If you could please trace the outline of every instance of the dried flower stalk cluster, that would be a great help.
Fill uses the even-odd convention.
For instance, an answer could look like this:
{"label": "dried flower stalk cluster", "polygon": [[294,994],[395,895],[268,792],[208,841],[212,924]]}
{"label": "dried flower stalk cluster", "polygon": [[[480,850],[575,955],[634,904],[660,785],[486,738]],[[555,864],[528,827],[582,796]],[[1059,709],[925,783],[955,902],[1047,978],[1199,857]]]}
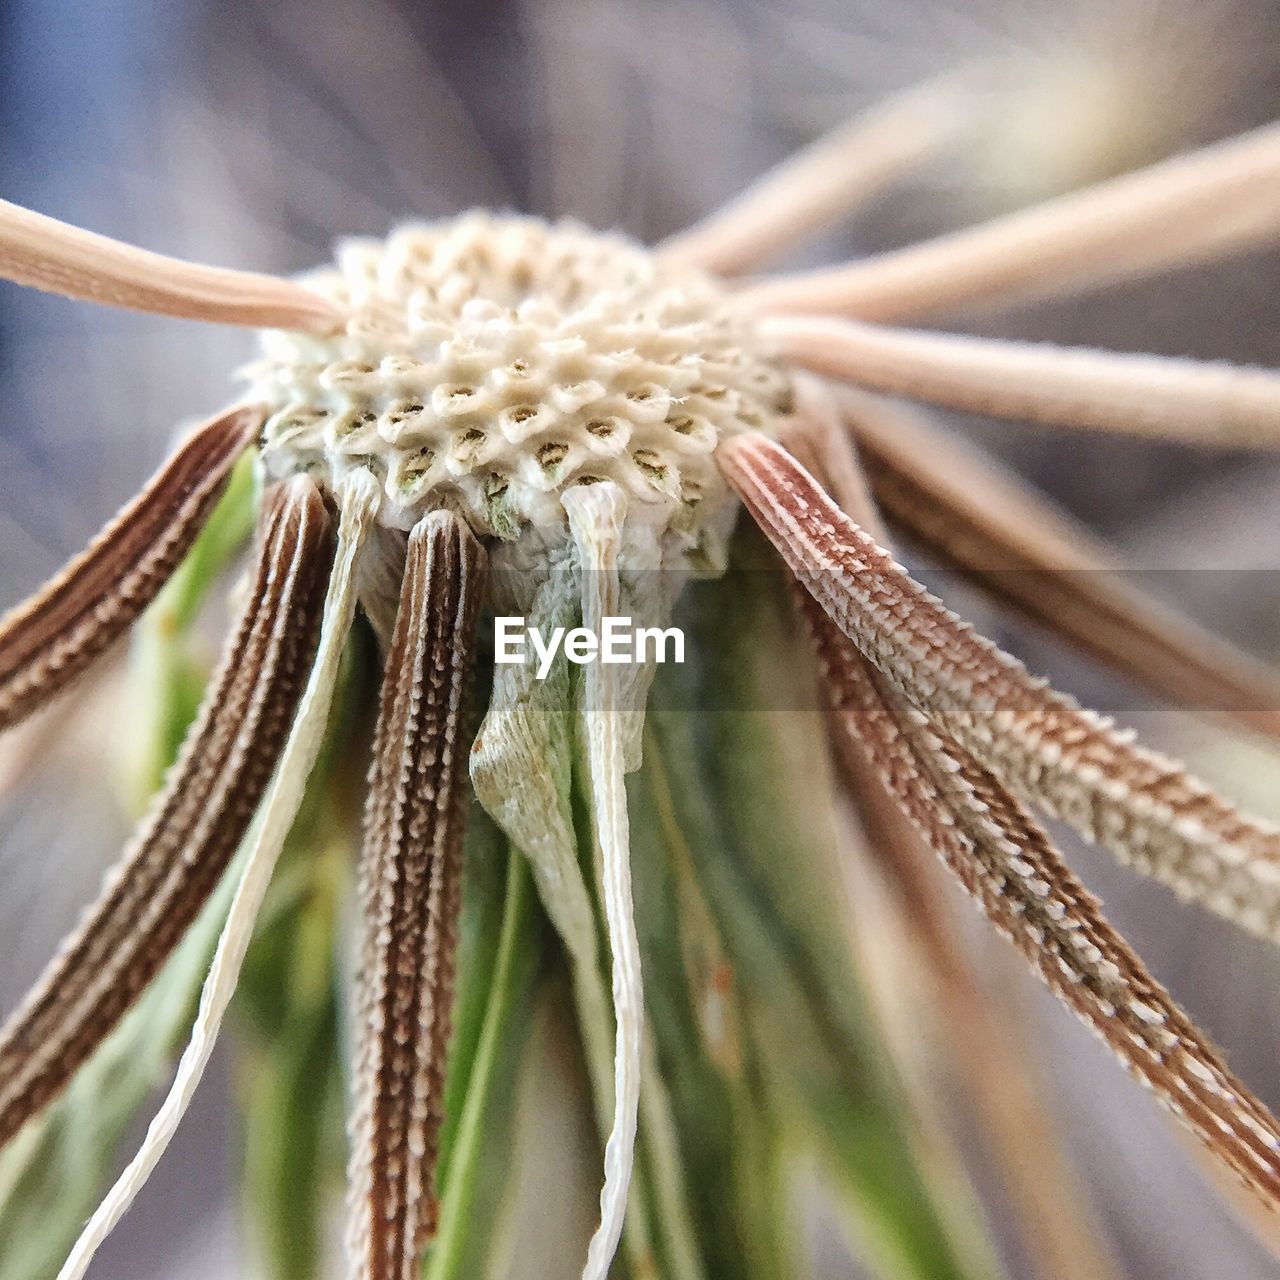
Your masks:
{"label": "dried flower stalk cluster", "polygon": [[[910,94],[808,149],[717,215],[654,251],[575,227],[477,215],[346,248],[340,270],[301,284],[169,262],[5,205],[0,211],[0,275],[74,296],[198,318],[271,326],[248,398],[189,437],[139,498],[51,583],[0,622],[0,727],[12,726],[65,688],[139,616],[191,545],[239,454],[259,441],[265,480],[253,583],[199,717],[160,797],[86,920],[0,1034],[0,1142],[9,1140],[59,1092],[159,970],[244,843],[241,875],[177,1079],[138,1155],[94,1216],[61,1275],[79,1277],[163,1151],[197,1084],[238,976],[267,884],[321,746],[344,641],[360,598],[386,648],[359,877],[363,926],[349,1184],[351,1268],[366,1280],[405,1280],[439,1227],[435,1185],[454,977],[471,672],[479,613],[500,598],[544,622],[667,617],[672,590],[643,586],[647,570],[719,567],[737,493],[792,573],[831,704],[830,724],[855,785],[887,796],[1066,1005],[1087,1022],[1269,1213],[1280,1207],[1280,1128],[1107,923],[1031,813],[1058,818],[1132,865],[1267,938],[1280,931],[1280,834],[1029,674],[923,591],[878,544],[875,507],[1006,601],[1161,691],[1212,692],[1239,721],[1274,731],[1275,679],[1156,606],[1092,574],[1100,555],[1039,500],[884,401],[836,382],[1011,418],[1212,443],[1280,443],[1280,376],[1270,371],[884,328],[883,324],[1200,261],[1280,234],[1280,134],[1275,127],[936,242],[835,268],[737,285],[729,279],[848,212],[946,140],[955,85]],[[638,765],[649,672],[594,666],[575,689],[562,671],[543,687],[517,669],[496,673],[490,712],[470,754],[477,796],[530,861],[548,914],[568,951],[594,1096],[608,1135],[601,1217],[583,1275],[602,1279],[622,1238],[639,1118],[654,1128],[656,1197],[678,1176],[654,1065],[643,1041],[644,1009],[633,909],[625,775]],[[612,1002],[600,976],[591,899],[562,779],[580,742],[612,965]],[[1036,573],[1001,577],[991,560]]]}

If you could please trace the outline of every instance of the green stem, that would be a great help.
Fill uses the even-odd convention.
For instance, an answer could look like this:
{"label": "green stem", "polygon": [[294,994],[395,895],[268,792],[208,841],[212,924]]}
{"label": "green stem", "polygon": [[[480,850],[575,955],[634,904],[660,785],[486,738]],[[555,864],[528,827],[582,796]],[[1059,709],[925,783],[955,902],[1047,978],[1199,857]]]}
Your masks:
{"label": "green stem", "polygon": [[427,1280],[446,1280],[461,1275],[475,1224],[472,1213],[486,1136],[486,1122],[493,1096],[506,1030],[522,992],[526,989],[528,973],[521,970],[527,963],[533,921],[531,885],[526,860],[514,851],[508,855],[503,918],[488,1004],[469,1078],[467,1092],[452,1151],[440,1217],[441,1227],[430,1253],[425,1272]]}

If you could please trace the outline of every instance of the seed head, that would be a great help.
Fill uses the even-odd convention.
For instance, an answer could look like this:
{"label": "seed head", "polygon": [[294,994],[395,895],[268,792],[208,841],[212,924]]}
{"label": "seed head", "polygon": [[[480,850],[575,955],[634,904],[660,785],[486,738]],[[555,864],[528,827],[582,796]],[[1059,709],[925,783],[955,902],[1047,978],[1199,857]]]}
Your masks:
{"label": "seed head", "polygon": [[403,227],[384,240],[347,241],[332,268],[307,281],[349,317],[343,330],[330,338],[272,331],[264,336],[264,357],[248,370],[253,397],[270,405],[262,459],[272,479],[304,471],[331,489],[353,468],[370,468],[385,489],[382,523],[406,530],[432,508],[453,508],[480,534],[513,541],[532,528],[544,539],[566,527],[560,496],[570,485],[608,478],[627,492],[630,515],[662,533],[666,563],[679,565],[694,552],[711,559],[735,506],[711,456],[722,439],[749,429],[768,431],[787,406],[788,385],[709,277],[693,269],[664,265],[639,244],[569,223],[474,213],[447,222]]}

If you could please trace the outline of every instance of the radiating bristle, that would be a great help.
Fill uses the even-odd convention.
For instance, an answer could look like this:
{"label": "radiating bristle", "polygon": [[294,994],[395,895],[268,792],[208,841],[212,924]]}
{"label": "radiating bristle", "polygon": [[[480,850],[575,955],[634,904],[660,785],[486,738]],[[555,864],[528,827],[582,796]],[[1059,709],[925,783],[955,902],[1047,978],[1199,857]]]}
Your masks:
{"label": "radiating bristle", "polygon": [[304,682],[316,639],[325,580],[334,547],[329,520],[319,493],[308,480],[274,489],[266,507],[254,584],[199,716],[148,820],[107,881],[103,894],[0,1035],[0,1144],[60,1091],[77,1068],[109,1033],[165,961],[218,882],[242,838],[273,769]]}
{"label": "radiating bristle", "polygon": [[417,1274],[420,1256],[435,1229],[437,1207],[435,1179],[452,1003],[467,763],[466,700],[486,555],[465,524],[452,513],[437,512],[423,518],[411,534],[399,608],[383,681],[360,876],[360,891],[364,937],[358,999],[358,1046],[349,1182],[351,1267],[358,1280],[408,1280]]}
{"label": "radiating bristle", "polygon": [[326,333],[338,328],[343,320],[330,302],[302,286],[284,278],[200,265],[142,250],[0,200],[0,278],[70,297],[149,312],[224,323]]}
{"label": "radiating bristle", "polygon": [[1280,1210],[1280,1128],[1269,1112],[1227,1068],[1218,1052],[1173,1002],[1102,915],[1096,901],[1073,876],[1046,835],[992,775],[958,745],[929,725],[866,661],[812,597],[805,596],[804,610],[819,650],[840,730],[852,747],[865,753],[917,828],[1001,932],[1018,948],[1058,997],[1082,1019],[1238,1179],[1271,1211]]}
{"label": "radiating bristle", "polygon": [[127,629],[157,594],[196,538],[221,493],[236,459],[252,443],[264,415],[255,407],[238,407],[208,422],[187,438],[135,499],[99,533],[91,544],[28,600],[12,609],[0,622],[0,731],[19,721],[72,682]]}
{"label": "radiating bristle", "polygon": [[933,240],[847,264],[762,281],[742,293],[742,302],[763,314],[839,313],[871,321],[899,321],[925,318],[979,304],[998,304],[1107,284],[1111,280],[1201,261],[1275,240],[1280,234],[1280,126],[1273,124],[1202,150]]}
{"label": "radiating bristle", "polygon": [[1270,369],[1158,356],[909,330],[829,318],[779,317],[762,319],[759,328],[780,356],[806,369],[872,389],[987,415],[1203,444],[1280,447],[1280,374]]}
{"label": "radiating bristle", "polygon": [[725,206],[657,247],[668,261],[699,267],[718,274],[732,275],[758,268],[763,261],[813,236],[872,201],[895,182],[942,148],[956,133],[964,117],[965,98],[959,84],[944,80],[915,87],[876,106],[783,161]]}
{"label": "radiating bristle", "polygon": [[1136,745],[1131,736],[1030,676],[1020,663],[980,636],[922,588],[835,505],[783,449],[762,437],[745,435],[721,447],[720,457],[727,476],[800,581],[836,624],[917,710],[1024,801],[1063,821],[1130,864],[1254,932],[1280,940],[1280,831],[1241,813],[1176,762]]}
{"label": "radiating bristle", "polygon": [[1004,605],[1012,607],[1142,685],[1195,712],[1218,716],[1272,736],[1280,735],[1280,681],[1270,669],[1141,591],[1121,574],[1117,560],[1048,500],[1010,471],[929,426],[918,414],[879,398],[847,390],[838,395],[877,500],[891,522],[943,566],[957,570]]}

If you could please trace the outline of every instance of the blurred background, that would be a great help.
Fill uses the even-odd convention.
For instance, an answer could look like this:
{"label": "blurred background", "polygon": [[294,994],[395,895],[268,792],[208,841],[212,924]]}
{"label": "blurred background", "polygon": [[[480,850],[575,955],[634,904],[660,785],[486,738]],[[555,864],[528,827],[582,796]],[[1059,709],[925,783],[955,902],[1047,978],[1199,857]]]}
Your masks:
{"label": "blurred background", "polygon": [[[403,217],[439,217],[477,205],[572,215],[652,241],[709,210],[778,158],[888,92],[980,58],[1008,73],[989,114],[952,153],[807,254],[812,262],[899,244],[1274,118],[1280,108],[1280,9],[1273,0],[724,0],[120,0],[0,0],[0,195],[153,250],[234,266],[293,273],[327,258],[334,236],[383,232]],[[0,603],[15,601],[63,562],[152,469],[177,425],[226,403],[231,370],[250,352],[251,335],[82,306],[0,285]],[[952,417],[953,426],[998,452],[1120,547],[1128,564],[1161,572],[1146,583],[1255,653],[1280,660],[1280,463],[1270,456],[1159,446]],[[992,972],[1018,983],[1033,1031],[1026,1046],[1049,1076],[1078,1168],[1125,1275],[1140,1280],[1185,1276],[1259,1280],[1276,1269],[1206,1186],[1148,1098],[1030,979],[993,960]],[[0,1008],[10,1009],[92,893],[125,828],[112,783],[122,724],[80,725],[9,798],[0,824]],[[1280,955],[1070,842],[1067,853],[1158,976],[1226,1049],[1232,1065],[1274,1109],[1280,1107]],[[1280,255],[1262,254],[963,322],[977,332],[1280,365]],[[243,1275],[232,1190],[236,1138],[226,1061],[208,1082],[172,1150],[94,1271],[101,1280]],[[1118,707],[1258,811],[1280,817],[1280,760],[1151,707],[1031,632],[1009,632],[967,599],[975,619],[1081,699]],[[551,1247],[526,1259],[527,1276],[577,1274]],[[830,1276],[857,1275],[856,1263],[828,1246]]]}

